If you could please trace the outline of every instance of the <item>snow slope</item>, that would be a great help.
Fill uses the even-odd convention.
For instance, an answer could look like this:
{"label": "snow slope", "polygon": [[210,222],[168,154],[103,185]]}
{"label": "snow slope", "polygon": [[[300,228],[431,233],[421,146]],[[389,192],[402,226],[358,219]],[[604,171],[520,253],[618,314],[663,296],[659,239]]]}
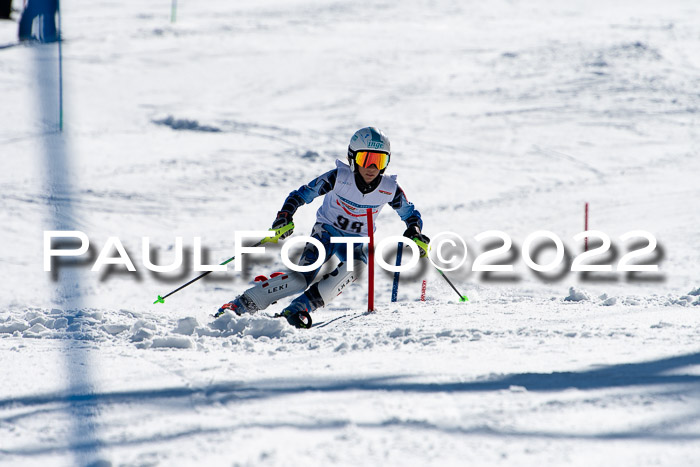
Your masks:
{"label": "snow slope", "polygon": [[[415,0],[367,5],[344,1],[178,2],[177,22],[170,24],[170,2],[95,2],[63,4],[64,133],[57,135],[57,47],[14,46],[0,49],[0,90],[5,104],[0,115],[0,375],[0,465],[580,465],[700,465],[700,268],[698,127],[700,50],[694,2],[487,2],[478,4]],[[249,285],[255,275],[282,269],[277,246],[239,272],[217,273],[154,306],[153,300],[191,278],[193,236],[201,236],[211,263],[232,256],[234,230],[267,229],[287,193],[334,166],[356,128],[377,125],[391,137],[393,154],[390,170],[423,215],[427,235],[453,230],[467,240],[468,263],[448,275],[471,300],[465,305],[430,267],[403,276],[398,303],[390,303],[391,273],[377,274],[376,313],[366,314],[366,284],[357,284],[315,315],[313,330],[297,330],[264,314],[214,319],[209,315]],[[572,257],[582,250],[571,238],[583,229],[583,206],[590,202],[590,227],[609,234],[617,250],[611,265],[630,248],[618,236],[642,228],[660,242],[655,254],[643,258],[660,264],[659,274],[533,273],[518,253],[528,234],[551,229],[563,239]],[[43,271],[43,231],[79,229],[91,238],[90,258],[52,274]],[[514,239],[513,274],[471,273],[472,260],[485,248],[473,236],[497,228]],[[153,274],[141,264],[141,238],[148,236],[163,264],[174,257],[175,235],[184,237],[186,267],[173,274]],[[96,273],[89,268],[110,236],[120,237],[138,272],[115,268]],[[387,208],[378,221],[377,239],[403,232],[402,222]],[[309,233],[320,200],[295,215],[296,235]],[[14,41],[17,22],[0,22],[0,45]],[[427,302],[419,302],[421,280],[428,279]],[[287,302],[266,309],[272,315]]]}

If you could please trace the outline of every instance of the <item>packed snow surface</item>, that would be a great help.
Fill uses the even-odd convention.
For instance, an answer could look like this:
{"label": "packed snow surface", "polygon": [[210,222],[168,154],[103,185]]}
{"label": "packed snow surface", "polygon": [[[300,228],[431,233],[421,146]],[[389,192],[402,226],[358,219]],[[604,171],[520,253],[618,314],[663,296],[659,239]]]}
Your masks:
{"label": "packed snow surface", "polygon": [[[15,45],[18,18],[0,22],[0,248],[0,465],[170,466],[175,465],[313,465],[700,466],[700,156],[700,58],[699,5],[690,1],[493,1],[313,2],[294,0],[179,2],[172,22],[171,2],[93,1],[62,2],[63,132],[59,133],[58,46]],[[361,279],[329,305],[313,313],[314,327],[302,331],[273,316],[288,300],[253,315],[212,317],[216,310],[252,284],[254,276],[283,270],[279,244],[245,262],[244,271],[217,272],[157,304],[153,301],[199,274],[193,270],[194,237],[201,237],[205,262],[217,263],[233,256],[234,231],[268,229],[288,193],[344,160],[351,133],[369,124],[383,129],[392,141],[391,172],[422,214],[427,236],[451,230],[464,238],[470,251],[465,265],[446,274],[469,299],[465,304],[426,260],[413,272],[402,274],[397,303],[390,302],[393,274],[377,270],[375,312],[367,312],[367,280]],[[564,261],[550,272],[538,272],[527,266],[522,250],[530,233],[545,230],[555,233],[565,244]],[[612,272],[570,272],[572,261],[585,247],[572,237],[584,230],[584,205],[589,202],[589,228],[610,236],[612,248],[589,263],[613,265]],[[44,271],[44,234],[48,230],[79,230],[90,238],[90,250],[75,260],[60,258],[50,273]],[[512,238],[512,249],[486,262],[514,265],[512,272],[472,272],[475,257],[504,243],[495,236],[477,242],[475,235],[497,229]],[[660,265],[656,272],[619,272],[618,261],[649,242],[619,237],[640,230],[651,233],[659,244],[631,263]],[[90,271],[112,236],[118,238],[137,271],[117,264]],[[144,266],[143,237],[149,237],[151,261],[165,266],[177,257],[176,237],[182,237],[184,266],[170,273],[153,273]],[[403,222],[387,207],[377,221],[377,240],[404,232]],[[320,199],[295,214],[295,236],[309,234]],[[547,264],[556,255],[547,245],[529,249],[537,264]],[[422,279],[427,281],[426,301],[420,301]],[[104,257],[118,257],[114,245]]]}

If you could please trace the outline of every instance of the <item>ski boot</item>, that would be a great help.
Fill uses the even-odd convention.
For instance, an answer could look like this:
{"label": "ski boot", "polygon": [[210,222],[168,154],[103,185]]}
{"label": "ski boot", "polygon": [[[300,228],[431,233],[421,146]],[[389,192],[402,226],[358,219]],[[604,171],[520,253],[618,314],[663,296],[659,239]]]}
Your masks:
{"label": "ski boot", "polygon": [[252,300],[244,294],[237,297],[232,301],[225,304],[220,307],[218,311],[214,315],[215,319],[221,316],[228,310],[233,311],[236,315],[240,316],[245,313],[255,313],[259,309]]}
{"label": "ski boot", "polygon": [[[245,313],[254,313],[259,310],[258,306],[244,293],[235,298],[234,300],[223,305],[219,309],[214,315],[215,318],[222,316],[226,310],[231,310],[239,316]],[[263,275],[259,275],[255,277],[254,282],[262,282],[269,281],[267,277]],[[269,277],[273,278],[283,273],[278,272],[273,274]]]}
{"label": "ski boot", "polygon": [[274,317],[282,317],[286,318],[289,324],[297,328],[307,329],[312,326],[312,320],[310,314],[306,308],[299,308],[291,306],[282,311],[282,312],[274,315]]}

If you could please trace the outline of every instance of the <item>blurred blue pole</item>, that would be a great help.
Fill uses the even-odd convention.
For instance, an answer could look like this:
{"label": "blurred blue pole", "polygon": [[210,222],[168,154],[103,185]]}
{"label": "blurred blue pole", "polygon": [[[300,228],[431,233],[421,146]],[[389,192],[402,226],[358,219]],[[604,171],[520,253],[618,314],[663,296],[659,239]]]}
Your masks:
{"label": "blurred blue pole", "polygon": [[62,132],[63,130],[63,91],[62,68],[62,46],[61,23],[61,17],[60,0],[57,0],[58,31],[57,33],[58,43],[58,53],[59,75],[59,131]]}
{"label": "blurred blue pole", "polygon": [[[94,394],[96,390],[93,374],[93,364],[89,350],[81,340],[82,335],[81,326],[84,310],[82,295],[86,278],[77,268],[69,267],[60,271],[53,292],[52,300],[64,310],[63,315],[68,321],[73,335],[60,341],[60,351],[64,360],[66,405],[64,409],[71,424],[64,440],[60,440],[73,455],[73,465],[89,465],[97,461],[101,443],[96,434],[98,407]],[[59,50],[51,44],[37,42],[30,50],[34,57],[36,89],[38,89],[36,115],[37,125],[42,128],[41,135],[43,146],[43,167],[46,173],[46,189],[48,216],[46,223],[49,230],[86,230],[74,206],[77,195],[74,185],[66,136],[61,130],[61,112],[62,100],[58,94],[62,91],[61,77],[56,74],[56,62],[60,61]],[[38,10],[50,8],[56,0],[31,0]]]}

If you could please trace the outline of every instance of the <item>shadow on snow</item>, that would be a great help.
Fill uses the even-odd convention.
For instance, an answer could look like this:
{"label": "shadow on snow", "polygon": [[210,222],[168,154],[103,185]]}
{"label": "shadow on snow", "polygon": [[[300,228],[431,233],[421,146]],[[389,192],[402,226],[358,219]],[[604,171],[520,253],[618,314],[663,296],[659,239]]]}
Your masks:
{"label": "shadow on snow", "polygon": [[[250,382],[226,382],[200,387],[177,387],[146,390],[84,394],[57,393],[13,398],[0,399],[0,411],[26,406],[36,409],[23,414],[15,414],[0,418],[0,422],[10,423],[22,418],[62,410],[68,405],[75,416],[80,416],[82,409],[89,412],[102,405],[139,403],[170,407],[170,411],[190,409],[194,406],[234,403],[249,400],[259,400],[305,393],[333,393],[351,391],[422,393],[465,393],[509,390],[513,386],[525,387],[528,391],[551,392],[570,389],[587,390],[649,386],[686,385],[666,394],[687,395],[700,391],[700,375],[678,373],[680,369],[700,365],[700,352],[644,362],[620,364],[582,371],[545,373],[525,373],[505,375],[484,380],[450,383],[425,383],[405,381],[413,375],[397,375],[381,377],[334,380],[262,380]],[[102,447],[132,445],[173,440],[193,436],[226,433],[243,429],[270,429],[290,427],[306,430],[335,429],[351,425],[364,428],[377,428],[396,426],[414,429],[437,430],[447,434],[510,437],[536,437],[556,439],[613,440],[627,439],[672,440],[677,441],[700,440],[700,433],[668,433],[669,427],[675,429],[695,422],[700,419],[699,411],[636,429],[625,431],[585,434],[551,431],[503,430],[483,425],[471,427],[445,426],[424,420],[392,419],[376,423],[356,423],[349,420],[333,420],[295,424],[241,424],[212,428],[188,428],[172,433],[115,441],[92,439],[74,442],[71,446],[46,446],[0,451],[8,455],[37,455],[67,451],[93,450]],[[53,409],[45,407],[46,404],[56,405]]]}

